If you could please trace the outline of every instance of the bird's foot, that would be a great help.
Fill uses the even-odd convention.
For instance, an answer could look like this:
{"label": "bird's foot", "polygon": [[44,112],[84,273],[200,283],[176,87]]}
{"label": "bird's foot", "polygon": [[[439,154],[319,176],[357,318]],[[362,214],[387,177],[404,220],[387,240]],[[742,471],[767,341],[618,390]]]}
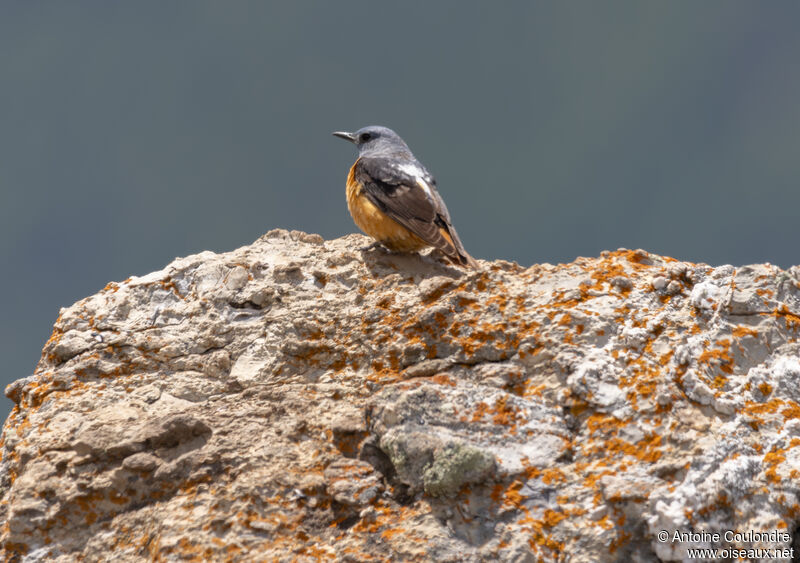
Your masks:
{"label": "bird's foot", "polygon": [[365,252],[377,249],[381,249],[387,251],[388,253],[388,249],[385,248],[380,241],[375,241],[370,244],[359,249],[361,252]]}
{"label": "bird's foot", "polygon": [[438,249],[434,249],[426,255],[425,258],[434,264],[439,267],[449,268],[452,267],[452,262],[446,254],[442,251]]}
{"label": "bird's foot", "polygon": [[423,259],[432,263],[438,266],[449,270],[461,272],[464,266],[456,262],[442,250],[434,248],[433,250],[426,255],[420,254]]}

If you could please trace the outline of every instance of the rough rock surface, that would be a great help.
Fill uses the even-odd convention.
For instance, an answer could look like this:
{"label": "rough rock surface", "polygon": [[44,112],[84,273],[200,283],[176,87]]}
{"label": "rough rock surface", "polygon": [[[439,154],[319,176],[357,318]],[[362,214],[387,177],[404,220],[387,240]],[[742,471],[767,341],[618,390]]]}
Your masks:
{"label": "rough rock surface", "polygon": [[770,265],[713,268],[625,249],[565,264],[522,267],[506,262],[483,262],[483,271],[460,271],[430,256],[400,256],[358,249],[370,241],[357,234],[331,241],[299,232],[272,231],[251,245],[225,254],[204,253],[179,259],[160,271],[114,284],[62,311],[34,375],[10,385],[5,393],[17,404],[4,425],[0,469],[0,542],[6,559],[32,561],[114,560],[303,560],[571,561],[575,562],[681,560],[697,542],[659,542],[658,531],[784,531],[789,539],[724,542],[712,547],[791,547],[800,516],[800,266],[784,271]]}

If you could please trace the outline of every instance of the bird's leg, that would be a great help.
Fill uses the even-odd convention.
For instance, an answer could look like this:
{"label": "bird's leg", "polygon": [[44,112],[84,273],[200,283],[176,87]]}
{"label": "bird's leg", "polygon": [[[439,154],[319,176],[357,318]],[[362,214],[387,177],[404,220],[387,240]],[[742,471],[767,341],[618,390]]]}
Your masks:
{"label": "bird's leg", "polygon": [[[440,265],[443,263],[448,266],[452,264],[452,260],[440,249],[435,248],[426,255],[431,261]],[[421,253],[420,256],[424,256]]]}
{"label": "bird's leg", "polygon": [[431,252],[426,255],[420,254],[423,259],[428,260],[439,266],[442,266],[446,268],[452,268],[454,265],[463,268],[462,265],[454,261],[453,258],[440,249],[434,248]]}
{"label": "bird's leg", "polygon": [[377,241],[374,241],[370,244],[359,249],[360,251],[364,252],[381,248],[384,248],[381,242],[376,240]]}

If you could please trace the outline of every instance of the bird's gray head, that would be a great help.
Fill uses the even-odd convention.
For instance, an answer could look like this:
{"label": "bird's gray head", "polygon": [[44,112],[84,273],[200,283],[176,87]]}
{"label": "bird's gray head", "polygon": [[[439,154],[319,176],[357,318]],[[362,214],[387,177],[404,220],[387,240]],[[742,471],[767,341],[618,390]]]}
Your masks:
{"label": "bird's gray head", "polygon": [[333,135],[353,142],[359,150],[359,156],[398,155],[406,155],[411,156],[410,150],[402,138],[390,129],[382,126],[366,126],[354,132],[334,132]]}

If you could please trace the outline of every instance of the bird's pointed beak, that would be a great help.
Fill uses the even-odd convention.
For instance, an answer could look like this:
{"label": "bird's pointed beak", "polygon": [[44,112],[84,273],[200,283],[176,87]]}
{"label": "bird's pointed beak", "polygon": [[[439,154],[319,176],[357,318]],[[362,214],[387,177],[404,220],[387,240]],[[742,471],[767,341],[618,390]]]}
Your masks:
{"label": "bird's pointed beak", "polygon": [[342,138],[351,142],[355,142],[356,139],[354,134],[349,132],[339,131],[331,133],[335,136]]}

